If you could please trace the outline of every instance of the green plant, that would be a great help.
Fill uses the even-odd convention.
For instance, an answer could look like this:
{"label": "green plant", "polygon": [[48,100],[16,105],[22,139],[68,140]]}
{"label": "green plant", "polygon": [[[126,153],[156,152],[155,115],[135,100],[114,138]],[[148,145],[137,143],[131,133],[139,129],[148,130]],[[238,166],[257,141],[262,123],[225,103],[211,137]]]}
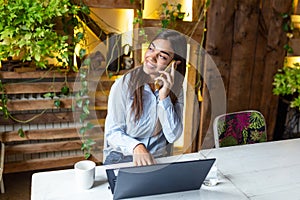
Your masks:
{"label": "green plant", "polygon": [[[4,119],[8,119],[9,118],[19,123],[25,124],[30,122],[44,114],[48,109],[46,108],[44,109],[39,113],[35,115],[31,118],[26,120],[21,120],[17,118],[15,118],[9,110],[7,104],[9,100],[7,93],[6,92],[5,85],[0,79],[0,92],[1,96],[0,101],[0,112],[2,112],[2,115]],[[69,95],[70,90],[67,84],[67,78],[65,75],[65,85],[62,87],[59,95],[54,92],[49,92],[43,95],[46,98],[50,98],[55,99],[53,103],[55,107],[59,108],[63,105],[62,104],[60,100],[60,97],[63,97]],[[22,128],[18,128],[18,135],[21,137],[25,137],[25,133]],[[41,78],[33,80],[30,80],[30,82],[36,82],[42,80],[42,76]],[[54,85],[53,84],[50,88],[50,89],[54,89]],[[54,84],[55,80],[53,77],[53,82]],[[25,83],[23,82],[19,82],[19,84]]]}
{"label": "green plant", "polygon": [[181,21],[184,17],[185,13],[182,13],[181,10],[182,5],[179,3],[174,3],[163,2],[160,6],[159,11],[158,9],[158,14],[161,20],[162,29],[163,28],[168,28],[169,26],[174,27],[176,26],[176,20],[180,19]]}
{"label": "green plant", "polygon": [[[68,30],[81,26],[76,17],[79,12],[89,13],[88,7],[84,5],[79,6],[71,3],[71,0],[63,0],[59,1],[55,0],[49,0],[45,1],[39,0],[0,0],[1,5],[0,10],[0,61],[12,57],[18,57],[23,61],[33,61],[37,67],[44,69],[48,67],[49,62],[49,58],[55,59],[62,67],[72,67],[72,56],[74,52],[75,44],[79,42],[81,34],[78,34],[74,37]],[[63,25],[64,33],[59,33],[54,29],[60,20]]]}
{"label": "green plant", "polygon": [[3,116],[6,120],[9,116],[9,112],[7,106],[7,102],[8,100],[7,95],[5,91],[5,88],[1,80],[0,81],[0,91],[1,95],[0,104],[0,110],[3,114]]}
{"label": "green plant", "polygon": [[293,108],[294,107],[299,109],[300,111],[300,64],[298,63],[294,63],[294,67],[292,67],[286,66],[281,69],[280,68],[276,74],[275,73],[273,84],[274,88],[273,89],[273,93],[276,95],[281,95],[290,98],[291,102],[290,106]]}
{"label": "green plant", "polygon": [[80,113],[79,115],[79,119],[78,119],[81,125],[80,130],[79,128],[79,133],[83,142],[82,143],[81,150],[84,151],[84,156],[87,160],[91,155],[91,152],[92,148],[95,143],[93,139],[86,137],[86,132],[94,128],[94,124],[88,121],[87,120],[90,114],[90,101],[88,97],[88,76],[91,59],[87,57],[84,61],[83,65],[80,69],[79,71],[80,87],[79,91],[76,93],[75,98],[75,105],[72,106],[73,110],[77,108],[79,108],[78,112]]}
{"label": "green plant", "polygon": [[[293,33],[294,29],[294,26],[292,22],[291,21],[291,17],[289,13],[285,13],[281,14],[281,15],[283,19],[283,23],[282,28],[288,38],[292,38],[294,37]],[[287,52],[292,54],[293,53],[293,49],[292,48],[289,44],[285,44],[283,48],[287,51]]]}
{"label": "green plant", "polygon": [[[274,76],[273,85],[274,87],[272,91],[276,95],[281,96],[290,101],[290,108],[297,108],[300,110],[300,63],[293,63],[293,66],[285,66],[281,69],[278,69],[277,73]],[[288,39],[291,39],[300,34],[296,27],[292,19],[292,14],[296,5],[294,0],[292,3],[292,7],[289,12],[281,14],[283,21],[282,29],[285,32]],[[291,54],[295,53],[293,49],[289,44],[285,44],[283,47],[286,52]]]}

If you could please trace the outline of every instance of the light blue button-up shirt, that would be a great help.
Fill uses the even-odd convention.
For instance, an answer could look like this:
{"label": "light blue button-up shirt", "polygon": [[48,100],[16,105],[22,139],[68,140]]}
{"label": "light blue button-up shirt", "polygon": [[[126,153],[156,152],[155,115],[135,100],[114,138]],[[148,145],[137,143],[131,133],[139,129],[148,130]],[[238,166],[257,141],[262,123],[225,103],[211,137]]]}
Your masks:
{"label": "light blue button-up shirt", "polygon": [[[108,100],[108,109],[105,125],[104,160],[111,151],[115,151],[120,152],[125,155],[132,155],[136,145],[143,143],[150,153],[155,157],[164,156],[166,153],[166,143],[172,143],[179,138],[183,130],[182,117],[184,102],[183,92],[182,88],[175,105],[172,104],[170,97],[168,97],[160,101],[158,91],[153,93],[149,85],[147,83],[144,87],[143,96],[143,113],[140,119],[136,123],[134,120],[134,114],[131,108],[133,100],[133,96],[130,96],[129,87],[131,73],[125,76],[123,76],[115,81],[111,88]],[[161,131],[155,136],[153,136],[157,120],[158,118],[162,126]]]}

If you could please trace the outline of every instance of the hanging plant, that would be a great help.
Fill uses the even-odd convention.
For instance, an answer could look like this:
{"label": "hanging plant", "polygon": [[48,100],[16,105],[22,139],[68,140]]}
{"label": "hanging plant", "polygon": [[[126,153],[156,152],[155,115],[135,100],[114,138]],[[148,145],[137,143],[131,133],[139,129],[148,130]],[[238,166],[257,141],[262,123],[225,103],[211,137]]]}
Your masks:
{"label": "hanging plant", "polygon": [[[88,78],[89,70],[91,63],[91,59],[89,58],[85,58],[83,64],[80,68],[79,73],[79,80],[80,86],[79,84],[80,90],[76,93],[75,98],[75,103],[72,107],[74,112],[75,110],[80,113],[76,120],[78,120],[81,125],[80,124],[79,132],[82,142],[81,150],[84,152],[84,156],[87,160],[91,155],[92,146],[96,144],[96,142],[92,139],[87,137],[86,132],[94,128],[94,124],[93,124],[87,120],[90,114],[90,101],[88,97],[89,88]],[[82,60],[85,55],[81,54],[81,58]]]}
{"label": "hanging plant", "polygon": [[[58,65],[67,68],[73,66],[72,59],[75,46],[78,41],[68,30],[81,26],[76,17],[79,12],[89,13],[88,7],[84,5],[79,6],[71,3],[71,0],[63,0],[59,1],[55,0],[44,1],[40,0],[0,0],[0,61],[4,61],[10,58],[18,58],[24,62],[27,61],[33,62],[38,68],[45,69],[49,67],[49,58],[55,60]],[[58,32],[55,28],[59,21],[61,21],[63,32]]]}

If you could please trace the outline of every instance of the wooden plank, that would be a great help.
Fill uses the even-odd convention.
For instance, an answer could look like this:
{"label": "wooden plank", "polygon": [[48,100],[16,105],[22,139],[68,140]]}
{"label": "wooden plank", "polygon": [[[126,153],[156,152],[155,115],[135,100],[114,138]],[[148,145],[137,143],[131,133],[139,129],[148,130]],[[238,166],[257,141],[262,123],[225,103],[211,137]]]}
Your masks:
{"label": "wooden plank", "polygon": [[[83,0],[82,2],[86,5],[90,7],[99,8],[112,8],[116,9],[120,8],[125,9],[139,9],[141,8],[140,1],[134,1],[131,4],[129,0],[92,0]],[[77,0],[74,1],[80,5],[81,5],[81,1]]]}
{"label": "wooden plank", "polygon": [[251,58],[255,58],[255,52],[257,37],[256,33],[258,32],[259,6],[259,0],[241,0],[238,5],[235,16],[235,24],[234,30],[233,45],[234,51],[232,52],[231,63],[230,79],[228,89],[228,111],[231,112],[249,109],[250,98],[251,92],[254,92],[251,87],[251,84],[254,66],[254,59],[248,59]]}
{"label": "wooden plank", "polygon": [[[226,1],[211,1],[210,4],[209,11],[207,15],[207,33],[206,44],[205,48],[207,52],[215,63],[222,77],[225,88],[227,89],[229,84],[230,76],[230,67],[231,59],[233,48],[232,42],[233,38],[234,20],[233,19],[235,14],[236,0],[228,0]],[[215,116],[211,116],[211,104],[210,93],[217,93],[219,89],[214,86],[215,80],[220,78],[211,73],[204,64],[204,70],[203,75],[204,79],[203,88],[203,101],[201,104],[201,110],[199,134],[198,150],[205,148],[210,148],[214,146],[213,130],[211,125],[213,121]]]}
{"label": "wooden plank", "polygon": [[[6,145],[5,149],[5,154],[9,155],[16,154],[32,154],[37,153],[56,152],[74,150],[80,150],[82,145],[82,142],[79,138],[78,140],[58,141],[48,142],[29,144],[7,145]],[[103,137],[101,140],[97,138],[97,142],[104,144],[103,141]]]}
{"label": "wooden plank", "polygon": [[[197,22],[178,21],[176,26],[174,29],[190,37],[194,40],[198,42],[200,42],[202,38],[203,30],[203,21]],[[162,22],[160,20],[144,19],[143,18],[144,27],[161,27],[160,23]],[[158,29],[159,28],[155,29],[158,30]],[[154,36],[153,34],[152,36]],[[150,39],[149,37],[148,39]],[[147,32],[147,29],[146,30]]]}
{"label": "wooden plank", "polygon": [[187,82],[185,98],[185,107],[183,115],[184,115],[183,127],[184,141],[183,147],[184,153],[189,153],[193,152],[192,143],[193,145],[194,137],[194,132],[195,130],[194,125],[194,120],[190,120],[195,118],[194,117],[194,113],[199,111],[195,109],[195,86],[197,74],[197,71],[195,67],[188,67],[187,70]]}
{"label": "wooden plank", "polygon": [[[73,156],[66,156],[54,158],[48,158],[34,159],[17,162],[7,163],[5,163],[4,172],[4,173],[8,173],[21,172],[38,170],[45,169],[52,169],[66,167],[71,167],[77,162],[84,159],[83,155],[77,155]],[[102,160],[102,154],[100,155],[94,156],[89,159],[94,160],[97,164],[101,164]]]}
{"label": "wooden plank", "polygon": [[[7,94],[24,94],[28,93],[30,94],[41,93],[56,92],[60,92],[62,87],[66,85],[65,84],[64,82],[42,82],[38,83],[9,83],[4,86]],[[74,92],[79,90],[81,88],[75,87],[73,89],[73,83],[68,83],[70,90]]]}
{"label": "wooden plank", "polygon": [[20,100],[10,100],[7,102],[7,106],[8,110],[13,111],[27,111],[38,110],[51,109],[55,109],[64,108],[69,109],[72,107],[72,103],[73,99],[71,98],[60,98],[60,106],[59,108],[54,105],[54,103],[55,99],[40,99]]}
{"label": "wooden plank", "polygon": [[[65,108],[63,109],[68,109],[72,108],[72,104],[75,99],[71,98],[59,98],[60,102],[60,107],[55,107],[54,103],[56,99],[52,99],[48,98],[49,99],[43,99],[13,100],[9,100],[7,103],[7,107],[9,111],[31,111],[35,110],[54,109],[60,109]],[[95,98],[90,100],[91,102],[90,106],[91,105],[93,105],[101,107],[100,110],[106,110],[107,106],[108,96],[103,96],[97,95]]]}
{"label": "wooden plank", "polygon": [[67,77],[70,78],[74,78],[79,74],[74,72],[68,72],[66,75],[64,72],[50,71],[44,71],[26,72],[12,72],[0,71],[0,76],[1,80],[8,79],[41,79],[50,78],[52,79],[53,77],[58,78],[63,78]]}
{"label": "wooden plank", "polygon": [[[1,141],[6,143],[19,141],[36,140],[49,140],[73,138],[79,138],[79,128],[73,127],[69,127],[71,128],[58,128],[40,129],[24,130],[24,137],[20,137],[18,132],[17,130],[13,131],[5,132],[0,133],[1,138],[0,136]],[[88,135],[98,135],[99,133],[99,137],[103,137],[101,131],[98,130],[104,130],[104,121],[98,121],[103,124],[96,124],[94,128],[86,133]]]}
{"label": "wooden plank", "polygon": [[[38,114],[13,114],[13,117],[23,122],[23,124],[42,124],[51,122],[52,123],[56,123],[75,122],[79,122],[79,119],[76,119],[79,117],[80,113],[70,112],[61,112],[57,113],[45,113],[39,116],[36,115]],[[6,119],[4,119],[1,115],[0,117],[0,125],[8,125],[19,124],[21,123],[10,118]],[[106,117],[106,112],[102,112],[98,113],[98,111],[95,111],[95,112],[89,115],[87,119],[88,120],[94,119],[96,117],[102,119],[105,115]]]}
{"label": "wooden plank", "polygon": [[264,77],[264,81],[262,91],[262,97],[260,101],[260,109],[266,120],[268,132],[267,130],[268,140],[272,140],[276,121],[273,116],[277,116],[278,103],[279,97],[274,95],[272,92],[273,86],[272,84],[274,79],[273,79],[275,74],[279,68],[282,68],[283,61],[286,53],[283,47],[287,42],[286,33],[282,30],[283,18],[277,17],[277,13],[288,13],[290,9],[292,4],[292,0],[271,0],[271,3],[270,3],[272,11],[269,19],[268,40],[268,48],[265,55]]}
{"label": "wooden plank", "polygon": [[70,141],[72,140],[68,141],[64,141],[46,142],[42,143],[26,144],[10,145],[6,145],[5,150],[5,154],[9,155],[16,154],[30,154],[37,153],[54,152],[61,151],[76,150],[80,150],[82,144],[81,140],[76,140]]}
{"label": "wooden plank", "polygon": [[107,109],[107,106],[106,105],[104,106],[96,106],[92,107],[93,110],[104,111],[108,110]]}
{"label": "wooden plank", "polygon": [[267,22],[269,21],[270,13],[270,4],[269,0],[265,0],[261,6],[261,8],[258,21],[258,27],[256,35],[256,42],[254,62],[252,74],[251,85],[251,91],[249,100],[250,100],[248,108],[260,111],[260,101],[263,94],[262,91],[264,81],[264,61],[267,48],[267,44],[268,26]]}
{"label": "wooden plank", "polygon": [[[50,122],[52,123],[67,122],[74,122],[74,117],[72,117],[76,114],[71,112],[66,112],[48,113],[44,113],[42,114],[42,111],[36,114],[12,114],[14,118],[24,122],[30,120],[30,121],[26,123],[37,124]],[[12,118],[4,119],[1,115],[0,118],[0,125],[8,125],[17,124],[20,122],[10,119]],[[37,115],[41,114],[40,116]]]}
{"label": "wooden plank", "polygon": [[204,8],[205,0],[193,0],[193,4],[192,9],[193,9],[192,17],[193,19],[191,20],[195,21],[199,21],[197,20],[199,19],[201,10]]}

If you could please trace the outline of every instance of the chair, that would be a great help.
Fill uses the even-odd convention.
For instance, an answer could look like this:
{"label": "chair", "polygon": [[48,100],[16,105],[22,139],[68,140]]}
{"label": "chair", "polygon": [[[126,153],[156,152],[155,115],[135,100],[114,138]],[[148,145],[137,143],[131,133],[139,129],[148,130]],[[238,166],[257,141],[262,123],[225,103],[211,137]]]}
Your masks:
{"label": "chair", "polygon": [[213,123],[213,129],[215,144],[215,148],[237,145],[249,144],[262,142],[266,142],[267,140],[266,124],[264,116],[260,112],[253,110],[248,110],[244,111],[223,114],[216,117]]}

